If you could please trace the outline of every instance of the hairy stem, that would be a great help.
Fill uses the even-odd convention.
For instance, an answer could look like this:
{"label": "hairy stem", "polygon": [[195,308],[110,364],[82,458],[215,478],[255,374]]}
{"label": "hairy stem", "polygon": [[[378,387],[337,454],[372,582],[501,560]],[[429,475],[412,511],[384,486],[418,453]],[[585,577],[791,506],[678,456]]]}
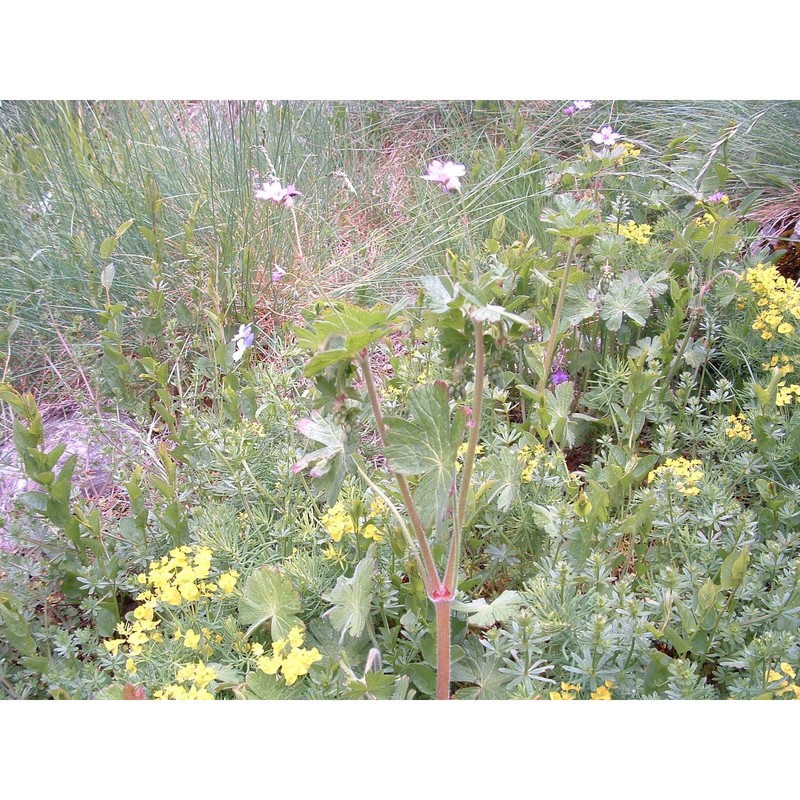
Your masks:
{"label": "hairy stem", "polygon": [[437,685],[436,700],[448,700],[450,696],[451,650],[451,621],[452,597],[434,601],[436,612],[437,649]]}

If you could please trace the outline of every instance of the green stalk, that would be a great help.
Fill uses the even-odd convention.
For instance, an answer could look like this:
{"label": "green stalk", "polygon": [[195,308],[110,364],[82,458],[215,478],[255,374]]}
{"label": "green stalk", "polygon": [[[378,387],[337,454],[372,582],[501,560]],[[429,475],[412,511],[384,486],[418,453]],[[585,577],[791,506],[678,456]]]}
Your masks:
{"label": "green stalk", "polygon": [[543,372],[540,380],[538,392],[543,393],[547,384],[549,374],[555,350],[566,291],[570,271],[577,243],[577,238],[570,238],[570,246],[567,259],[552,326],[543,368]]}
{"label": "green stalk", "polygon": [[[422,575],[427,593],[431,597],[441,591],[442,583],[436,568],[421,519],[413,501],[410,490],[404,476],[395,472],[394,474],[419,545],[419,550],[425,566],[425,570]],[[368,355],[365,350],[360,357],[359,361],[379,434],[385,448],[388,444],[388,438],[377,391]]]}

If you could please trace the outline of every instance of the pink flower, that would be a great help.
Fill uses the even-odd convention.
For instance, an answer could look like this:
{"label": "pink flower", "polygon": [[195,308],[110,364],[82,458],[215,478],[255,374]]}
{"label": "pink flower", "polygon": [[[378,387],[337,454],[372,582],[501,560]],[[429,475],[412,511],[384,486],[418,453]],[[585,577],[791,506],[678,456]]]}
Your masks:
{"label": "pink flower", "polygon": [[294,197],[302,195],[294,185],[290,184],[283,188],[279,180],[274,180],[269,183],[264,183],[260,189],[255,189],[255,198],[263,200],[270,200],[280,205],[291,207],[294,205]]}
{"label": "pink flower", "polygon": [[428,171],[427,175],[420,176],[425,180],[441,183],[445,192],[449,192],[452,188],[458,191],[462,190],[459,178],[466,174],[465,166],[451,161],[443,162],[434,159],[428,167]]}
{"label": "pink flower", "polygon": [[575,114],[576,110],[577,109],[573,106],[571,105],[564,109],[563,110],[563,114],[564,114],[569,117],[570,117]]}
{"label": "pink flower", "polygon": [[614,132],[612,126],[606,126],[593,134],[591,138],[595,144],[600,145],[613,146],[621,136],[620,134]]}
{"label": "pink flower", "polygon": [[296,423],[296,427],[299,432],[306,435],[311,426],[315,424],[313,419],[309,418],[303,418]]}
{"label": "pink flower", "polygon": [[573,104],[576,111],[588,110],[592,108],[592,102],[584,100],[574,100]]}
{"label": "pink flower", "polygon": [[271,277],[272,282],[277,282],[281,280],[286,273],[284,269],[279,265],[275,262],[273,271]]}

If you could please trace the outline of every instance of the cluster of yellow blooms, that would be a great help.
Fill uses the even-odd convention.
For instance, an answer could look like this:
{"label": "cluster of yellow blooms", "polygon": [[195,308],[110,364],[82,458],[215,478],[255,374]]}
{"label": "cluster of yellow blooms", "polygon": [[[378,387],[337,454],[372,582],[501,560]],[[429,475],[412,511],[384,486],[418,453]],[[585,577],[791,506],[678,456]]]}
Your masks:
{"label": "cluster of yellow blooms", "polygon": [[696,484],[703,479],[703,472],[700,466],[702,462],[698,459],[687,459],[683,457],[668,460],[661,466],[649,473],[647,480],[648,484],[661,477],[669,478],[675,481],[677,490],[688,496],[695,496],[699,494],[700,490]]}
{"label": "cluster of yellow blooms", "polygon": [[777,367],[781,374],[785,375],[793,373],[795,368],[795,360],[788,356],[784,355],[773,355],[769,362],[762,363],[762,367],[767,370],[773,370]]}
{"label": "cluster of yellow blooms", "polygon": [[[213,700],[215,696],[206,688],[216,677],[216,672],[213,667],[207,666],[201,661],[196,664],[189,664],[181,667],[178,671],[176,677],[176,683],[167,686],[162,690],[154,691],[154,699],[167,700]],[[188,690],[183,684],[190,683]]]}
{"label": "cluster of yellow blooms", "polygon": [[800,398],[800,385],[796,384],[792,384],[787,386],[785,381],[781,381],[778,385],[776,400],[775,402],[777,407],[781,407],[792,404],[798,396]]}
{"label": "cluster of yellow blooms", "polygon": [[263,647],[258,643],[252,643],[251,652],[257,659],[257,665],[260,670],[269,675],[274,675],[280,672],[288,685],[293,685],[298,678],[308,673],[311,666],[323,658],[316,647],[309,650],[303,648],[304,638],[303,627],[295,626],[290,631],[286,639],[277,639],[272,645],[272,656],[263,655]]}
{"label": "cluster of yellow blooms", "polygon": [[546,452],[545,446],[539,443],[533,451],[527,444],[517,452],[517,458],[525,464],[521,473],[521,482],[528,483],[532,481],[535,469],[539,464],[542,457]]}
{"label": "cluster of yellow blooms", "polygon": [[383,541],[383,535],[379,530],[370,520],[382,516],[386,509],[385,503],[379,498],[372,501],[368,520],[354,520],[353,514],[344,507],[342,501],[338,501],[321,518],[322,525],[333,541],[339,543],[344,535],[359,534],[367,540],[371,539],[377,542]]}
{"label": "cluster of yellow blooms", "polygon": [[751,441],[753,437],[751,428],[746,422],[746,416],[742,413],[727,416],[727,420],[726,435],[730,438],[739,438],[745,441]]}
{"label": "cluster of yellow blooms", "polygon": [[708,227],[710,225],[714,225],[716,221],[715,217],[711,213],[706,212],[700,217],[694,219],[693,222],[697,227],[704,228]]}
{"label": "cluster of yellow blooms", "polygon": [[761,310],[752,326],[753,330],[761,331],[761,337],[766,340],[774,339],[774,334],[788,335],[795,331],[795,326],[787,318],[800,319],[800,290],[793,283],[782,276],[775,267],[765,267],[762,263],[746,271],[744,277],[754,294],[759,298],[757,304]]}
{"label": "cluster of yellow blooms", "polygon": [[793,693],[796,699],[800,699],[800,687],[796,685],[795,681],[796,675],[795,670],[786,662],[782,662],[779,667],[781,672],[771,670],[765,674],[765,680],[770,683],[778,683],[778,687],[775,693],[779,696],[786,694]]}
{"label": "cluster of yellow blooms", "polygon": [[641,149],[637,148],[633,143],[625,141],[621,143],[621,152],[616,161],[618,167],[623,165],[627,159],[635,158],[641,155]]}
{"label": "cluster of yellow blooms", "polygon": [[619,226],[617,232],[626,238],[639,244],[646,244],[652,236],[652,227],[647,224],[638,224],[632,220],[629,221]]}
{"label": "cluster of yellow blooms", "polygon": [[[127,672],[132,675],[137,671],[134,658],[142,654],[144,645],[149,641],[158,643],[163,641],[163,634],[158,629],[161,623],[155,613],[162,602],[168,606],[179,606],[183,601],[192,602],[203,597],[211,597],[219,593],[228,594],[235,588],[239,573],[232,569],[218,576],[216,582],[208,581],[213,553],[209,548],[184,546],[171,550],[169,555],[151,563],[147,572],[137,575],[137,582],[141,585],[150,587],[135,596],[139,603],[132,614],[134,620],[121,622],[116,627],[117,637],[102,642],[107,651],[116,656],[122,646],[128,656],[125,667]],[[184,633],[178,628],[172,637],[191,650],[201,650],[207,658],[212,652],[210,641],[214,635],[207,627],[197,633],[191,628]]]}
{"label": "cluster of yellow blooms", "polygon": [[[463,457],[465,456],[468,449],[468,442],[464,442],[458,447],[457,455],[456,472],[461,472]],[[484,449],[483,445],[477,444],[475,452],[475,456],[477,457],[483,454]]]}
{"label": "cluster of yellow blooms", "polygon": [[239,573],[233,570],[220,575],[216,583],[207,581],[211,568],[212,552],[209,548],[184,546],[170,551],[169,558],[165,557],[151,563],[147,574],[142,573],[137,576],[137,583],[151,587],[138,595],[137,599],[157,603],[162,600],[170,605],[177,606],[184,601],[192,602],[204,597],[212,597],[219,589],[224,593],[231,593],[235,587]]}
{"label": "cluster of yellow blooms", "polygon": [[[576,693],[581,692],[581,686],[563,682],[561,684],[561,691],[554,691],[549,693],[550,700],[572,700],[576,699]],[[591,700],[611,700],[612,696],[611,691],[614,687],[614,682],[610,680],[606,680],[604,684],[600,686],[594,691],[590,693]]]}

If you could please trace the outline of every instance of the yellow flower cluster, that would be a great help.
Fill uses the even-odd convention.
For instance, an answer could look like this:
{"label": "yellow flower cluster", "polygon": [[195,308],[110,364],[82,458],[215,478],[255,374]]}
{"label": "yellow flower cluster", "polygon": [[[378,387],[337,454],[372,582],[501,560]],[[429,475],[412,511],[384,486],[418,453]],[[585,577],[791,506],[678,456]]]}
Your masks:
{"label": "yellow flower cluster", "polygon": [[617,162],[617,166],[622,166],[627,159],[635,158],[641,155],[641,149],[637,148],[633,143],[625,141],[621,143],[621,152],[619,156],[616,160]]}
{"label": "yellow flower cluster", "polygon": [[782,276],[775,267],[766,267],[761,263],[755,267],[747,270],[744,275],[753,293],[759,298],[757,304],[761,310],[752,326],[753,330],[760,331],[762,339],[769,340],[777,333],[783,335],[791,334],[796,328],[788,319],[800,319],[800,290],[793,283]]}
{"label": "yellow flower cluster", "polygon": [[[456,472],[460,472],[463,466],[462,461],[468,449],[468,443],[464,442],[459,447],[457,453]],[[477,444],[475,452],[476,458],[484,453],[484,449],[483,445]]]}
{"label": "yellow flower cluster", "polygon": [[742,413],[730,415],[727,418],[726,435],[730,438],[739,438],[745,441],[751,441],[753,437],[751,428],[746,422],[746,416]]}
{"label": "yellow flower cluster", "polygon": [[639,244],[646,244],[652,236],[652,227],[647,224],[638,224],[632,220],[629,221],[619,226],[617,232],[626,238]]}
{"label": "yellow flower cluster", "polygon": [[572,684],[565,682],[561,682],[561,692],[557,691],[550,692],[549,696],[551,700],[575,700],[575,693],[581,691],[581,687],[578,685]]}
{"label": "yellow flower cluster", "polygon": [[702,462],[698,459],[687,459],[683,457],[668,460],[661,466],[650,472],[647,480],[648,484],[661,477],[675,480],[677,490],[688,496],[695,496],[699,494],[700,490],[696,484],[704,478],[703,472],[700,466]]}
{"label": "yellow flower cluster", "polygon": [[710,225],[714,225],[716,221],[715,217],[711,213],[706,212],[700,217],[694,219],[693,222],[697,227],[704,228],[708,227]]}
{"label": "yellow flower cluster", "polygon": [[796,384],[792,384],[787,386],[785,381],[781,381],[778,385],[776,400],[776,406],[781,407],[789,405],[795,401],[795,398],[800,397],[800,385]]}
{"label": "yellow flower cluster", "polygon": [[545,446],[539,443],[533,451],[527,444],[517,452],[517,458],[525,464],[521,473],[521,482],[528,483],[532,481],[535,469],[539,464],[546,451]]}
{"label": "yellow flower cluster", "polygon": [[779,667],[781,672],[771,670],[765,674],[765,679],[769,684],[776,683],[778,684],[776,692],[777,696],[793,693],[796,700],[800,698],[800,687],[795,684],[796,675],[795,671],[788,662],[782,662]]}
{"label": "yellow flower cluster", "polygon": [[374,500],[371,505],[371,517],[367,520],[354,520],[353,514],[346,509],[342,501],[338,501],[322,516],[321,521],[323,527],[334,542],[340,542],[344,535],[359,534],[365,539],[379,542],[383,541],[383,535],[376,526],[372,523],[371,519],[382,515],[385,510],[385,503],[381,500]]}
{"label": "yellow flower cluster", "polygon": [[[162,700],[214,700],[213,694],[206,688],[216,677],[216,672],[213,667],[207,666],[201,661],[196,664],[189,664],[181,667],[178,671],[176,677],[176,683],[169,685],[162,690],[154,691],[154,698]],[[183,684],[190,683],[188,690]]]}
{"label": "yellow flower cluster", "polygon": [[137,599],[146,600],[163,601],[170,605],[179,606],[183,601],[192,602],[204,597],[212,597],[219,589],[226,593],[231,593],[235,587],[239,573],[233,570],[221,575],[216,583],[207,581],[211,570],[212,552],[209,548],[184,546],[170,551],[169,555],[151,563],[147,574],[142,573],[137,576],[137,583],[151,587],[139,595]]}
{"label": "yellow flower cluster", "polygon": [[777,367],[781,374],[785,375],[793,373],[795,368],[795,363],[793,359],[785,355],[773,355],[769,362],[762,363],[762,367],[767,370],[773,370]]}
{"label": "yellow flower cluster", "polygon": [[[561,691],[554,691],[549,693],[550,700],[572,700],[576,699],[576,693],[581,692],[581,686],[563,682],[561,684]],[[612,695],[611,691],[614,687],[614,682],[610,680],[606,680],[604,684],[600,686],[594,691],[590,693],[591,700],[612,700]]]}
{"label": "yellow flower cluster", "polygon": [[316,647],[309,650],[303,648],[304,638],[304,632],[302,627],[296,626],[290,630],[286,639],[280,639],[272,643],[272,656],[263,655],[263,648],[255,643],[250,650],[256,656],[258,668],[268,675],[274,675],[280,672],[288,685],[293,685],[298,678],[308,673],[311,666],[323,658]]}
{"label": "yellow flower cluster", "polygon": [[[212,597],[220,591],[226,594],[232,592],[240,574],[233,569],[218,576],[216,583],[205,580],[210,576],[213,553],[209,548],[185,546],[171,550],[168,557],[151,562],[147,573],[137,575],[137,583],[149,587],[135,596],[139,604],[132,613],[133,620],[118,623],[116,630],[119,635],[103,642],[107,651],[116,656],[122,646],[128,657],[126,664],[126,671],[132,675],[136,673],[134,658],[142,654],[144,645],[150,642],[162,642],[164,637],[159,628],[161,621],[155,613],[161,603],[171,606],[179,606],[183,601],[192,602],[203,597]],[[190,629],[183,634],[179,627],[172,637],[191,650],[200,650],[201,635]],[[204,638],[202,652],[208,657],[213,651],[209,643],[214,633],[207,628],[203,628],[201,632]]]}

